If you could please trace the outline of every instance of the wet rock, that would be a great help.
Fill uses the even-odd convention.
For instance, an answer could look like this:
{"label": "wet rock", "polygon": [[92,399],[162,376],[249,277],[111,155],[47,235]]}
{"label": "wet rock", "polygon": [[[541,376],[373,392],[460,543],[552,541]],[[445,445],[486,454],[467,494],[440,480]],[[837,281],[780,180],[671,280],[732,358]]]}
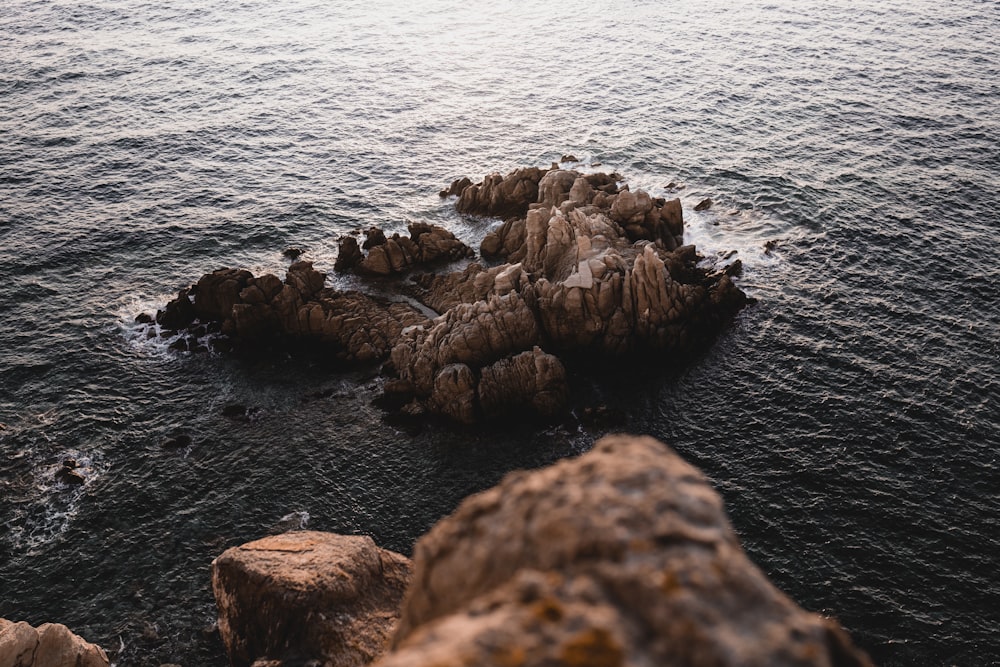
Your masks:
{"label": "wet rock", "polygon": [[56,472],[55,477],[56,480],[61,483],[72,486],[76,486],[83,485],[86,480],[85,476],[77,470],[67,466],[63,466]]}
{"label": "wet rock", "polygon": [[439,194],[442,198],[450,196],[459,196],[465,189],[473,184],[469,178],[463,177],[452,182],[448,188],[441,190]]}
{"label": "wet rock", "polygon": [[219,611],[218,630],[234,667],[249,666],[257,660],[293,661],[298,665],[314,659],[323,664],[351,667],[371,664],[382,652],[398,620],[400,602],[410,576],[410,561],[401,555],[377,547],[370,538],[301,531],[264,538],[226,551],[212,563],[212,585]]}
{"label": "wet rock", "polygon": [[286,258],[292,260],[296,260],[304,253],[303,249],[296,247],[288,247],[284,249],[282,255]]}
{"label": "wet rock", "polygon": [[134,322],[137,324],[144,324],[146,325],[154,323],[155,321],[154,317],[146,313],[141,313],[135,317]]}
{"label": "wet rock", "polygon": [[383,245],[387,242],[387,238],[382,230],[373,226],[366,233],[366,239],[362,246],[363,250],[369,250],[372,248]]}
{"label": "wet rock", "polygon": [[599,441],[591,452],[538,471],[511,473],[495,488],[471,497],[417,542],[414,553],[414,571],[391,650],[377,667],[448,665],[656,665],[729,666],[744,665],[868,667],[871,663],[852,643],[836,622],[802,610],[775,588],[746,557],[725,515],[722,500],[702,474],[652,438],[612,436]]}
{"label": "wet rock", "polygon": [[335,264],[335,270],[339,272],[347,272],[353,269],[363,261],[364,257],[356,237],[350,235],[340,236],[338,243],[338,254]]}
{"label": "wet rock", "polygon": [[156,313],[155,320],[162,328],[175,331],[185,328],[191,324],[197,316],[193,303],[191,302],[189,289],[181,289],[176,298],[168,303],[164,308]]}
{"label": "wet rock", "polygon": [[197,317],[203,320],[224,320],[230,315],[233,305],[240,302],[240,292],[245,288],[253,276],[249,271],[230,268],[223,268],[203,276],[198,282],[195,289],[195,310]]}
{"label": "wet rock", "polygon": [[714,202],[708,197],[697,204],[694,208],[695,211],[702,211],[710,209],[713,205]]}
{"label": "wet rock", "polygon": [[108,667],[109,661],[106,652],[97,645],[91,644],[71,632],[66,626],[60,624],[44,623],[36,628],[24,622],[16,623],[0,618],[0,665],[12,667]]}
{"label": "wet rock", "polygon": [[560,162],[565,163],[576,162],[580,162],[574,155],[570,154],[565,154],[560,158]]}

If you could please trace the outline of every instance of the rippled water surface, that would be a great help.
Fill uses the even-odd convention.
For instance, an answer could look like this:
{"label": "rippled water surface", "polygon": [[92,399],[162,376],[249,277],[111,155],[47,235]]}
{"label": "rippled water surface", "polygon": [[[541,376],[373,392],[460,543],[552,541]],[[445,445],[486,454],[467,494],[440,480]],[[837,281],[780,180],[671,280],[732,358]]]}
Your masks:
{"label": "rippled water surface", "polygon": [[[282,249],[298,245],[320,269],[332,270],[338,234],[375,224],[397,231],[411,219],[441,223],[475,244],[485,223],[456,215],[436,191],[458,176],[553,162],[566,152],[624,174],[630,184],[665,196],[667,183],[680,183],[689,239],[707,254],[735,249],[747,267],[741,285],[759,301],[681,376],[649,377],[626,365],[606,387],[603,399],[626,412],[628,429],[666,439],[715,480],[750,556],[801,605],[837,617],[883,665],[986,665],[1000,662],[1000,380],[1000,230],[1000,4],[978,0],[889,2],[687,2],[527,3],[249,1],[2,0],[0,18],[0,617],[62,622],[107,647],[120,665],[222,665],[225,661],[213,622],[207,565],[223,548],[294,526],[371,535],[382,545],[408,553],[414,539],[468,494],[494,484],[504,472],[584,451],[601,432],[570,426],[472,434],[434,426],[412,437],[381,422],[373,374],[336,375],[316,360],[248,361],[174,353],[144,339],[131,321],[204,273],[224,265],[283,272]],[[78,460],[88,480],[81,488],[59,485],[53,475],[67,457]],[[191,448],[165,449],[162,443],[178,429],[194,436]],[[241,419],[222,414],[233,403],[249,408]],[[718,202],[709,212],[691,210],[705,196]]]}

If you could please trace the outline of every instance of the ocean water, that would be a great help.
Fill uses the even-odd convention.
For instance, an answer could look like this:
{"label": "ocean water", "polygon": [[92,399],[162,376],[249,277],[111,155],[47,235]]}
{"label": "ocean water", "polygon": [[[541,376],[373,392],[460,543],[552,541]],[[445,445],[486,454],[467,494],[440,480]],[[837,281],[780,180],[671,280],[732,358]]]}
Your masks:
{"label": "ocean water", "polygon": [[[263,1],[3,0],[0,15],[0,618],[61,622],[109,649],[118,665],[225,665],[209,584],[209,562],[228,546],[295,527],[372,535],[381,545],[408,553],[414,540],[469,493],[491,486],[508,470],[541,465],[586,450],[604,431],[570,424],[475,432],[432,426],[412,437],[381,421],[374,373],[335,374],[318,359],[247,360],[172,352],[132,324],[207,271],[228,265],[284,274],[283,248],[297,245],[318,268],[332,271],[338,234],[375,224],[394,232],[415,219],[444,225],[474,245],[493,222],[461,217],[436,192],[456,177],[551,163],[566,152],[624,175],[631,187],[682,198],[688,240],[709,256],[735,249],[746,268],[740,285],[759,301],[682,373],[652,373],[624,364],[597,397],[625,414],[625,429],[662,438],[708,474],[724,497],[746,550],[776,584],[809,610],[836,616],[881,665],[1000,665],[1000,259],[1000,4],[983,0],[699,2],[516,3]],[[77,488],[58,484],[53,476],[66,458],[77,459],[88,481]],[[194,445],[180,450],[161,446],[177,431],[191,435]],[[717,202],[708,212],[692,211],[705,196]]]}

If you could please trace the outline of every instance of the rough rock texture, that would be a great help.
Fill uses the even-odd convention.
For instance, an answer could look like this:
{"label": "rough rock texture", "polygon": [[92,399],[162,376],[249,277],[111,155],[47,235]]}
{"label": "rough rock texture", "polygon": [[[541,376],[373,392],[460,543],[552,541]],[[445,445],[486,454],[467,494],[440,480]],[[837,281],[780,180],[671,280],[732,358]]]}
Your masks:
{"label": "rough rock texture", "polygon": [[529,205],[537,201],[540,181],[548,171],[534,167],[516,169],[505,177],[497,173],[490,174],[478,184],[468,185],[457,192],[451,192],[460,188],[461,180],[455,182],[449,190],[450,194],[458,194],[457,208],[460,212],[488,216],[502,217],[523,215],[527,210]]}
{"label": "rough rock texture", "polygon": [[388,238],[377,228],[369,229],[363,249],[369,251],[365,257],[358,248],[356,239],[352,236],[341,237],[336,271],[353,270],[360,273],[383,276],[402,273],[414,268],[444,261],[453,261],[473,256],[474,252],[450,232],[438,226],[415,222],[408,225],[410,235],[406,237],[395,234]]}
{"label": "rough rock texture", "polygon": [[257,660],[318,661],[331,667],[351,667],[369,664],[381,654],[398,620],[400,602],[412,571],[408,558],[376,546],[371,538],[302,531],[269,537],[227,550],[212,563],[212,585],[219,611],[219,631],[234,667],[252,665]]}
{"label": "rough rock texture", "polygon": [[[401,337],[391,354],[395,370],[432,412],[442,412],[461,421],[499,415],[506,411],[541,407],[533,399],[518,400],[518,390],[525,388],[523,372],[504,375],[512,384],[504,391],[494,391],[500,378],[486,367],[540,347],[552,353],[609,359],[654,352],[669,359],[681,358],[710,341],[747,301],[725,271],[711,273],[696,266],[699,259],[692,246],[682,246],[683,224],[679,200],[654,199],[646,193],[618,189],[618,174],[588,174],[554,168],[543,173],[537,185],[537,200],[529,204],[523,217],[511,217],[483,240],[482,255],[508,262],[488,269],[475,262],[457,274],[416,276],[413,296],[442,315],[425,327],[414,327]],[[503,193],[523,188],[524,175],[517,171],[505,179],[493,174],[477,187]],[[554,403],[569,394],[547,385],[544,414],[550,414]],[[566,377],[562,370],[545,376],[552,381]],[[483,195],[479,189],[472,197],[478,201]]]}
{"label": "rough rock texture", "polygon": [[16,623],[0,618],[0,667],[108,667],[109,661],[104,650],[98,646],[87,642],[73,633],[65,625],[46,623],[35,628],[24,622]]}
{"label": "rough rock texture", "polygon": [[[157,322],[169,329],[165,320],[174,317],[168,313],[194,311],[197,317],[184,326],[192,327],[212,323],[244,348],[283,339],[306,340],[323,344],[334,358],[349,362],[372,362],[385,358],[406,327],[426,323],[426,317],[407,303],[389,301],[355,291],[339,291],[324,287],[325,274],[315,270],[310,262],[296,262],[290,266],[284,282],[271,274],[255,277],[247,271],[223,269],[204,275],[192,289],[184,290],[157,315]],[[190,298],[192,293],[196,297],[192,305]]]}
{"label": "rough rock texture", "polygon": [[582,665],[608,667],[629,665],[752,666],[802,665],[852,667],[871,665],[836,622],[802,610],[773,586],[743,553],[725,515],[722,501],[702,474],[660,443],[649,438],[614,436],[602,439],[589,454],[538,471],[511,473],[495,488],[465,500],[455,513],[439,523],[416,544],[413,576],[391,652],[376,664],[380,667],[448,665]]}
{"label": "rough rock texture", "polygon": [[[748,300],[731,280],[739,265],[712,271],[702,268],[693,246],[684,246],[681,201],[655,198],[642,191],[631,192],[618,174],[584,173],[554,165],[551,169],[523,168],[504,176],[494,173],[475,185],[467,178],[457,180],[440,194],[455,197],[458,211],[506,218],[482,240],[481,255],[495,264],[472,263],[456,273],[414,275],[411,280],[379,280],[380,294],[393,289],[430,309],[354,291],[340,292],[323,287],[325,276],[306,262],[293,263],[284,282],[271,275],[255,277],[245,270],[223,269],[206,275],[156,315],[161,329],[198,331],[207,323],[232,337],[239,348],[285,338],[323,343],[335,358],[355,363],[392,359],[386,367],[394,397],[385,403],[415,414],[439,413],[465,423],[525,410],[547,416],[557,415],[569,396],[563,364],[552,355],[607,364],[630,355],[679,363],[710,342]],[[370,228],[362,245],[356,235],[342,237],[336,270],[390,278],[436,263],[468,258],[474,253],[446,229],[423,223],[410,223],[407,237]],[[204,345],[194,336],[175,342],[181,349],[198,350]]]}

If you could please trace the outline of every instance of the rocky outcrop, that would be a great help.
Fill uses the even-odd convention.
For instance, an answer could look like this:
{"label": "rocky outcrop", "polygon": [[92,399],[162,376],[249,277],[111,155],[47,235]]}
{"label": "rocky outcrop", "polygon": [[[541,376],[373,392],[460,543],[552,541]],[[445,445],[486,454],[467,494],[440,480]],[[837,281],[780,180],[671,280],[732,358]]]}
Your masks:
{"label": "rocky outcrop", "polygon": [[726,517],[722,501],[703,475],[662,444],[650,438],[615,436],[600,440],[589,454],[538,471],[511,473],[495,488],[465,500],[453,515],[439,522],[415,547],[413,580],[407,592],[392,651],[376,664],[380,667],[448,665],[559,665],[816,666],[859,667],[871,664],[834,621],[802,610],[773,586],[746,557]]}
{"label": "rocky outcrop", "polygon": [[530,205],[538,200],[539,184],[547,170],[534,167],[516,169],[505,176],[495,173],[486,176],[479,184],[471,184],[461,187],[466,179],[460,179],[452,184],[447,193],[459,195],[455,206],[460,212],[486,216],[504,217],[524,215]]}
{"label": "rocky outcrop", "polygon": [[233,666],[248,666],[257,661],[288,661],[280,664],[304,664],[312,659],[329,666],[346,667],[365,666],[381,655],[398,620],[400,603],[410,576],[410,560],[396,553],[376,547],[371,538],[302,531],[269,537],[227,550],[212,563],[212,584],[219,611],[219,631]]}
{"label": "rocky outcrop", "polygon": [[[517,410],[553,416],[565,406],[569,393],[562,358],[624,363],[627,356],[678,362],[711,341],[747,301],[731,279],[739,267],[710,271],[701,267],[694,247],[683,245],[682,204],[623,187],[619,174],[585,173],[553,165],[551,169],[523,168],[504,176],[491,174],[475,185],[467,178],[457,180],[440,194],[455,197],[458,211],[507,218],[481,243],[481,254],[494,265],[472,262],[456,273],[413,275],[415,269],[471,257],[472,251],[446,229],[423,223],[410,223],[408,237],[369,228],[362,244],[354,234],[341,238],[336,270],[381,277],[409,276],[410,280],[378,281],[378,292],[396,290],[401,299],[324,288],[324,276],[307,262],[293,263],[284,282],[271,275],[255,277],[245,270],[224,269],[206,275],[156,315],[161,328],[197,331],[207,323],[242,346],[286,338],[319,342],[331,350],[335,358],[352,362],[392,361],[386,368],[394,397],[385,403],[406,409],[408,415],[436,413],[467,423]],[[199,339],[176,343],[188,351],[202,348]],[[430,310],[416,309],[415,300]]]}
{"label": "rocky outcrop", "polygon": [[[552,169],[539,178],[536,201],[529,205],[525,216],[509,218],[483,240],[482,254],[507,263],[488,268],[474,262],[457,274],[416,276],[412,292],[416,298],[443,315],[427,326],[409,329],[392,350],[393,368],[431,412],[442,412],[463,421],[503,413],[502,400],[510,400],[508,410],[537,405],[531,401],[514,401],[515,391],[482,392],[485,368],[525,352],[543,349],[550,355],[567,353],[578,358],[620,359],[626,356],[655,354],[668,360],[681,358],[710,341],[747,301],[725,271],[710,272],[699,267],[694,247],[680,245],[683,235],[680,201],[654,199],[646,193],[618,189],[619,176]],[[511,174],[511,184],[490,176],[484,181],[496,192],[507,192],[523,181],[523,175]],[[554,381],[566,374],[561,368],[547,376]],[[553,400],[569,393],[565,390],[545,394]],[[491,370],[487,385],[496,386],[497,377]]]}
{"label": "rocky outcrop", "polygon": [[70,631],[65,625],[48,623],[40,625],[36,628],[24,622],[13,622],[0,618],[0,664],[4,667],[108,667],[109,661],[105,651],[98,646],[87,642]]}
{"label": "rocky outcrop", "polygon": [[340,238],[340,247],[336,269],[340,271],[354,270],[359,273],[380,276],[386,276],[403,273],[412,269],[446,261],[453,261],[473,256],[474,252],[450,232],[438,226],[415,222],[408,225],[409,236],[405,237],[395,234],[388,238],[377,228],[370,229],[362,248],[368,251],[366,255],[362,254],[353,235]]}
{"label": "rocky outcrop", "polygon": [[238,347],[251,348],[288,340],[307,341],[321,344],[336,358],[346,362],[373,362],[385,358],[406,327],[423,324],[428,319],[411,305],[354,291],[340,291],[324,287],[325,274],[315,270],[310,262],[296,262],[289,267],[285,282],[270,274],[255,277],[248,271],[223,269],[204,275],[193,288],[184,290],[156,316],[156,322],[169,332],[177,324],[172,313],[189,312],[194,316],[183,325],[192,331],[218,331]]}

